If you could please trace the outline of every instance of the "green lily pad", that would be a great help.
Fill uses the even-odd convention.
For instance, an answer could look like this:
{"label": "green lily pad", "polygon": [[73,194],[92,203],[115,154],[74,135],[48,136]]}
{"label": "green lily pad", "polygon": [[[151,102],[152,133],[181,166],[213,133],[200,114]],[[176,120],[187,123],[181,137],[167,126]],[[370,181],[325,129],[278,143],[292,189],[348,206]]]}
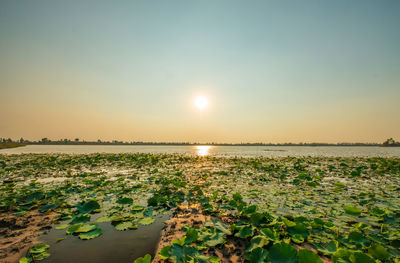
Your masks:
{"label": "green lily pad", "polygon": [[217,230],[213,228],[214,229],[206,229],[202,231],[199,235],[198,240],[202,242],[203,242],[204,245],[211,247],[217,246],[217,245],[225,243],[226,239],[225,240],[226,235],[222,232],[218,231]]}
{"label": "green lily pad", "polygon": [[321,252],[325,255],[329,255],[335,253],[337,250],[339,245],[337,241],[336,240],[332,240],[328,242],[322,248],[318,249]]}
{"label": "green lily pad", "polygon": [[322,263],[322,261],[320,257],[315,253],[312,251],[306,249],[302,249],[298,251],[298,255],[299,263]]}
{"label": "green lily pad", "polygon": [[308,230],[306,226],[302,223],[295,223],[295,225],[291,227],[288,227],[288,232],[292,235],[299,235],[303,237],[303,239],[307,238],[308,234]]}
{"label": "green lily pad", "polygon": [[291,245],[286,243],[280,242],[282,243],[277,243],[275,244],[270,248],[269,253],[270,259],[272,263],[295,263],[298,261],[297,250]]}
{"label": "green lily pad", "polygon": [[28,257],[30,258],[24,257],[20,259],[19,262],[20,263],[28,263],[32,262],[32,258]]}
{"label": "green lily pad", "polygon": [[75,233],[76,230],[80,228],[82,224],[76,224],[74,225],[73,225],[66,230],[66,234],[71,234]]}
{"label": "green lily pad", "polygon": [[207,222],[203,225],[208,226],[216,227],[214,228],[219,231],[224,233],[225,234],[230,235],[231,233],[230,229],[229,231],[229,226],[219,221],[215,220],[212,220]]}
{"label": "green lily pad", "polygon": [[390,255],[386,248],[381,245],[377,244],[373,244],[369,249],[368,247],[368,251],[374,258],[382,260],[387,260],[390,256]]}
{"label": "green lily pad", "polygon": [[332,262],[337,263],[351,263],[350,258],[350,257],[352,254],[350,251],[344,248],[339,248],[336,252],[332,254],[331,258]]}
{"label": "green lily pad", "polygon": [[88,215],[81,215],[76,217],[69,223],[72,225],[76,224],[85,223],[89,221],[90,221],[90,216]]}
{"label": "green lily pad", "polygon": [[100,207],[99,203],[95,200],[90,200],[88,201],[77,205],[78,212],[82,214],[91,213],[96,210],[99,209],[100,209]]}
{"label": "green lily pad", "polygon": [[267,221],[267,220],[264,214],[260,213],[254,213],[252,214],[251,214],[250,218],[250,222],[255,226],[261,226],[266,225]]}
{"label": "green lily pad", "polygon": [[71,225],[68,224],[61,224],[57,226],[56,227],[55,229],[59,230],[67,228],[67,227]]}
{"label": "green lily pad", "polygon": [[159,255],[160,259],[165,260],[169,258],[170,256],[170,252],[171,246],[166,246],[162,248],[158,255]]}
{"label": "green lily pad", "polygon": [[128,221],[127,222],[123,222],[116,225],[115,224],[115,229],[119,231],[123,231],[128,229],[132,229],[131,228],[133,224],[132,222]]}
{"label": "green lily pad", "polygon": [[254,235],[254,227],[249,225],[250,226],[241,226],[237,228],[239,228],[239,232],[236,233],[235,236],[241,238],[247,238]]}
{"label": "green lily pad", "polygon": [[112,218],[106,215],[103,216],[96,219],[97,224],[98,223],[111,222],[112,220]]}
{"label": "green lily pad", "polygon": [[284,217],[282,217],[282,221],[284,222],[287,227],[292,227],[296,226],[296,223]]}
{"label": "green lily pad", "polygon": [[190,244],[198,240],[199,237],[198,232],[196,229],[190,228],[187,231],[185,241],[186,244]]}
{"label": "green lily pad", "polygon": [[257,208],[257,206],[253,205],[251,205],[247,207],[241,212],[243,216],[244,215],[249,215],[255,212],[256,212]]}
{"label": "green lily pad", "polygon": [[295,234],[291,236],[292,241],[298,244],[303,243],[304,241],[304,237],[302,235],[298,234]]}
{"label": "green lily pad", "polygon": [[269,228],[264,228],[260,230],[261,233],[266,236],[269,240],[274,241],[278,239],[279,239],[279,237],[277,233],[273,230],[272,230]]}
{"label": "green lily pad", "polygon": [[77,229],[76,229],[74,233],[85,233],[93,230],[97,228],[97,224],[84,224],[86,225],[82,225]]}
{"label": "green lily pad", "polygon": [[102,230],[99,228],[97,228],[89,232],[79,234],[79,238],[83,240],[87,240],[95,238],[101,235],[102,234]]}
{"label": "green lily pad", "polygon": [[116,203],[124,205],[128,204],[132,204],[133,203],[133,199],[131,198],[121,198],[117,200]]}
{"label": "green lily pad", "polygon": [[150,263],[151,261],[151,255],[147,254],[143,257],[140,257],[136,259],[135,259],[133,263]]}
{"label": "green lily pad", "polygon": [[361,215],[361,211],[359,209],[352,206],[346,206],[344,207],[345,213],[346,213],[350,215],[357,216]]}
{"label": "green lily pad", "polygon": [[269,243],[269,240],[264,236],[256,236],[252,238],[250,242],[250,246],[248,247],[246,251],[248,252],[252,252],[255,248],[261,248],[265,246]]}
{"label": "green lily pad", "polygon": [[132,206],[131,209],[131,211],[138,212],[138,211],[142,211],[146,208],[145,207],[138,205],[134,206]]}
{"label": "green lily pad", "polygon": [[208,262],[211,263],[220,263],[220,262],[219,258],[215,256],[212,256],[208,258]]}
{"label": "green lily pad", "polygon": [[350,261],[353,263],[375,263],[375,260],[371,258],[371,257],[364,253],[355,251],[357,252],[353,252],[350,256]]}
{"label": "green lily pad", "polygon": [[35,254],[43,253],[44,252],[49,248],[51,247],[47,244],[39,244],[37,245],[36,245],[32,248],[30,249],[30,253]]}
{"label": "green lily pad", "polygon": [[267,250],[260,247],[253,249],[250,253],[246,253],[246,259],[251,263],[261,263],[265,262],[268,257],[268,253],[269,254]]}
{"label": "green lily pad", "polygon": [[154,218],[150,217],[146,217],[142,219],[137,222],[143,225],[148,225],[152,224],[155,220]]}
{"label": "green lily pad", "polygon": [[47,248],[48,250],[50,246],[47,244],[38,244],[29,250],[30,253],[32,254],[33,258],[34,259],[39,261],[44,259],[50,256],[50,254],[46,252]]}
{"label": "green lily pad", "polygon": [[44,198],[44,193],[40,191],[36,191],[38,192],[35,192],[27,196],[25,201],[28,203],[36,202]]}
{"label": "green lily pad", "polygon": [[129,226],[129,229],[133,229],[131,230],[136,229],[138,228],[138,225],[132,222],[131,226]]}
{"label": "green lily pad", "polygon": [[37,254],[33,254],[33,259],[39,261],[49,257],[50,255],[50,254],[46,252],[44,252]]}
{"label": "green lily pad", "polygon": [[378,207],[374,207],[370,210],[370,214],[375,215],[373,216],[381,217],[385,215],[386,213],[386,211],[381,209]]}
{"label": "green lily pad", "polygon": [[165,260],[169,259],[173,262],[177,262],[181,263],[188,262],[197,262],[201,263],[210,262],[219,262],[212,258],[208,258],[200,254],[198,250],[195,247],[183,245],[180,244],[184,244],[184,240],[178,242],[174,242],[173,245],[167,246],[162,248],[159,254],[160,259]]}
{"label": "green lily pad", "polygon": [[362,244],[368,242],[369,240],[365,238],[363,233],[356,231],[352,231],[348,234],[348,238],[349,240],[358,244]]}
{"label": "green lily pad", "polygon": [[50,203],[39,208],[40,213],[41,212],[45,212],[56,209],[57,208],[61,205],[60,204],[59,202],[53,202],[55,203]]}
{"label": "green lily pad", "polygon": [[357,224],[356,223],[355,227],[360,230],[365,230],[371,228],[371,226],[366,224],[362,222],[361,222]]}

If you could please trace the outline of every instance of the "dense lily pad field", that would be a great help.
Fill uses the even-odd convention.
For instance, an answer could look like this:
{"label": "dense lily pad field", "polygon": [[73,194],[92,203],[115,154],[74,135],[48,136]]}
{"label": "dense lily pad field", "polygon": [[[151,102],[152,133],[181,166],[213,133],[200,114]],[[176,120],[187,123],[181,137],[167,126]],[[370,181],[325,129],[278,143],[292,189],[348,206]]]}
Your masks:
{"label": "dense lily pad field", "polygon": [[[23,154],[19,155],[0,155],[0,214],[23,217],[36,210],[40,215],[52,215],[52,223],[57,230],[65,232],[65,238],[74,238],[89,242],[103,234],[100,223],[109,223],[118,231],[135,231],[138,227],[153,224],[157,215],[168,214],[172,217],[178,216],[174,211],[181,207],[196,206],[200,208],[186,213],[200,213],[210,219],[200,224],[187,224],[182,227],[183,234],[168,244],[162,244],[156,255],[144,255],[140,258],[132,258],[131,262],[148,262],[152,260],[170,262],[347,262],[355,263],[382,262],[400,262],[400,159],[390,158],[330,158],[326,157],[238,158],[204,157],[167,154],[92,154],[88,155]],[[48,253],[49,244],[35,242],[21,258],[19,262],[36,262],[53,256]],[[228,247],[235,247],[230,256],[222,252]]]}

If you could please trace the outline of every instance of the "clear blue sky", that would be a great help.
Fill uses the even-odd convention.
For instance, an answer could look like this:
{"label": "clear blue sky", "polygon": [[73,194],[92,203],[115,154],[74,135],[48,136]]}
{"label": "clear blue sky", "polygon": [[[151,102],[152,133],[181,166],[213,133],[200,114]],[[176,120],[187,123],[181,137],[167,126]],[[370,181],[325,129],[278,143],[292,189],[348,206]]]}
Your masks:
{"label": "clear blue sky", "polygon": [[[88,140],[103,139],[163,141],[274,142],[341,142],[345,141],[380,142],[389,137],[400,138],[400,1],[350,1],[346,0],[290,1],[103,1],[26,1],[2,0],[0,7],[0,137],[39,139],[43,137],[54,139],[79,137]],[[193,107],[193,98],[200,93],[210,99],[210,106],[202,112]]]}

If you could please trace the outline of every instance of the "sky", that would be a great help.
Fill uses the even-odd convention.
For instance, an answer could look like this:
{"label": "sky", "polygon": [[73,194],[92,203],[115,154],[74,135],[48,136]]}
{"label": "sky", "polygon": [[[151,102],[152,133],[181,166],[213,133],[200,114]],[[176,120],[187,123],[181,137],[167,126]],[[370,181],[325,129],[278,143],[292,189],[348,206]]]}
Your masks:
{"label": "sky", "polygon": [[[400,141],[400,1],[336,0],[251,1],[219,0],[145,1],[55,0],[1,0],[0,5],[0,137],[36,140],[45,137],[52,139],[119,140],[132,141],[217,142],[381,142],[390,137]],[[201,111],[195,107],[194,100],[199,94],[209,99],[209,106]]]}

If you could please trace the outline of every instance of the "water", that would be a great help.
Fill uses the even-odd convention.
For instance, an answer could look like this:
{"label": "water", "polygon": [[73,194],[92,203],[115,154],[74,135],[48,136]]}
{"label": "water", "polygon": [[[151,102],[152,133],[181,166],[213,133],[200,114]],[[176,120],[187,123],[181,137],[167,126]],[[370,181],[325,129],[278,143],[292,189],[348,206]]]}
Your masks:
{"label": "water", "polygon": [[[140,226],[135,230],[118,231],[109,223],[98,223],[104,234],[91,240],[81,240],[76,236],[66,235],[65,230],[55,230],[56,225],[51,229],[49,233],[40,237],[40,240],[50,245],[48,252],[52,255],[41,262],[45,263],[49,262],[56,263],[76,263],[74,262],[86,263],[133,262],[137,257],[142,257],[146,254],[150,254],[153,259],[165,220],[170,216],[167,215],[157,216],[155,222],[147,226]],[[60,242],[56,242],[57,238],[67,238]]]}
{"label": "water", "polygon": [[209,146],[205,145],[199,146],[173,146],[129,145],[26,145],[28,146],[9,149],[0,150],[0,154],[42,153],[86,154],[91,153],[174,153],[183,154],[204,156],[208,155],[213,156],[236,157],[255,157],[259,156],[270,157],[297,156],[318,156],[341,157],[400,157],[400,147],[388,147],[368,146],[360,147],[354,146],[350,147],[342,146]]}

